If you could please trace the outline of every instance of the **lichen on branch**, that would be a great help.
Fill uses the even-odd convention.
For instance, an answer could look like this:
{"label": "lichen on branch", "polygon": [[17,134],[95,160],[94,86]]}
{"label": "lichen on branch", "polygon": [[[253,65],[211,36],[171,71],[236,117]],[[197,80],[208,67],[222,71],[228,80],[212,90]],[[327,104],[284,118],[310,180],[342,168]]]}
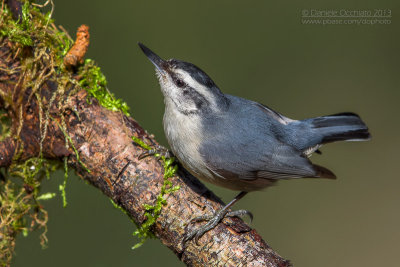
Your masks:
{"label": "lichen on branch", "polygon": [[[155,237],[151,229],[160,215],[162,207],[166,204],[165,196],[174,192],[180,189],[180,186],[173,186],[169,178],[175,176],[179,166],[175,163],[175,159],[173,157],[167,158],[164,156],[156,153],[154,156],[160,158],[164,169],[164,181],[159,194],[158,194],[155,205],[144,204],[146,221],[139,226],[136,231],[132,234],[140,238],[140,242],[134,245],[131,249],[136,249],[143,245],[147,239]],[[146,150],[151,150],[152,148],[139,138],[132,136],[132,140],[141,147]]]}
{"label": "lichen on branch", "polygon": [[[79,161],[79,154],[66,129],[64,106],[72,95],[82,88],[86,89],[90,93],[89,102],[91,97],[95,97],[106,108],[128,114],[128,106],[120,100],[116,99],[106,88],[106,80],[100,69],[93,60],[82,61],[85,54],[81,52],[76,71],[68,70],[64,64],[64,58],[70,50],[74,42],[64,30],[57,27],[51,17],[52,11],[43,14],[40,8],[35,4],[28,1],[12,1],[18,7],[14,11],[22,13],[15,15],[3,0],[0,12],[0,47],[7,47],[12,52],[7,56],[2,58],[0,68],[0,142],[10,142],[17,148],[10,161],[11,165],[3,166],[0,182],[0,214],[1,218],[0,229],[0,265],[8,265],[11,259],[17,234],[22,233],[26,236],[32,229],[43,228],[41,243],[44,247],[47,241],[46,234],[47,213],[40,202],[52,198],[56,193],[39,194],[44,175],[49,178],[52,171],[64,167],[65,178],[59,187],[63,201],[63,206],[66,206],[66,183],[68,175],[68,164],[69,156],[72,152]],[[49,137],[49,129],[53,121],[65,135],[64,149],[58,148],[59,152],[64,155],[64,165],[57,161],[49,160],[44,153],[44,140]],[[21,133],[25,129],[31,129],[40,142],[28,145],[39,146],[35,155],[25,155],[28,148],[24,138]],[[42,87],[50,83],[57,84],[57,89],[52,91],[50,95],[43,95]],[[35,115],[39,117],[39,126],[30,125],[30,118]],[[7,90],[9,83],[14,84],[14,90]],[[54,114],[52,110],[60,110],[63,112]],[[7,77],[16,76],[16,80],[1,77]],[[89,172],[85,165],[81,162],[82,166]]]}

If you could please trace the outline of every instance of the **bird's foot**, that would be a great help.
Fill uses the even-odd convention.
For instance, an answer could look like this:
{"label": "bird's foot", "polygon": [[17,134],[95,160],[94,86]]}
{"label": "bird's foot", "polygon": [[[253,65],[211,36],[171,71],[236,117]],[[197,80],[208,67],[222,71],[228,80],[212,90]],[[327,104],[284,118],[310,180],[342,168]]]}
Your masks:
{"label": "bird's foot", "polygon": [[153,156],[154,154],[157,158],[166,157],[164,158],[169,158],[173,157],[172,153],[166,148],[160,145],[156,145],[155,147],[151,149],[146,151],[139,155],[138,159],[141,160],[149,156]]}
{"label": "bird's foot", "polygon": [[228,212],[227,210],[223,208],[212,215],[205,215],[197,217],[191,220],[191,223],[199,222],[204,221],[208,221],[207,223],[199,228],[192,231],[187,234],[184,239],[184,242],[188,241],[194,238],[195,241],[197,245],[199,245],[198,241],[201,237],[203,235],[210,230],[216,227],[220,221],[221,221],[226,217],[240,217],[246,215],[250,216],[250,222],[252,222],[253,218],[253,217],[252,213],[246,210],[242,210],[232,211]]}

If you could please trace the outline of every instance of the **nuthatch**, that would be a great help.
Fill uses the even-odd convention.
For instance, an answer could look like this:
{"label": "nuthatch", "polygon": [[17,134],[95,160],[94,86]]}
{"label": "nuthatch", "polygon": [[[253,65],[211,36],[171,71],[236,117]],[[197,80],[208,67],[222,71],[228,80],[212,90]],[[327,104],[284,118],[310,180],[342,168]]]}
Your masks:
{"label": "nuthatch", "polygon": [[207,224],[187,235],[185,241],[195,237],[196,241],[206,232],[214,227],[226,216],[236,216],[250,213],[244,210],[229,212],[229,208],[248,192],[263,189],[282,179],[313,178],[324,178],[335,179],[336,177],[331,171],[310,161],[309,157],[324,144],[337,141],[362,141],[370,139],[368,129],[359,116],[353,113],[343,113],[302,120],[293,120],[286,117],[262,104],[238,97],[222,93],[210,77],[198,67],[190,63],[175,59],[163,60],[143,44],[139,43],[140,47],[156,68],[156,72],[164,97],[165,109],[163,124],[166,137],[173,153],[187,170],[195,176],[208,182],[240,192],[229,204],[211,216],[203,216],[195,219],[196,221],[207,220]]}

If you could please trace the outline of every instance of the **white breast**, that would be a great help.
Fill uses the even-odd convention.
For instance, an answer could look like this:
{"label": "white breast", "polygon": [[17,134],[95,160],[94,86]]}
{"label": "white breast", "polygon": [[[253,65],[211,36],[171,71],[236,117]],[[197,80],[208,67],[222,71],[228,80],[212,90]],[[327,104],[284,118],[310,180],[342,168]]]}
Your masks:
{"label": "white breast", "polygon": [[174,154],[187,170],[191,172],[195,176],[201,179],[209,180],[212,179],[212,175],[208,170],[199,152],[199,148],[203,136],[201,132],[201,123],[196,115],[187,115],[180,113],[176,108],[169,108],[169,105],[174,105],[174,103],[165,103],[166,105],[163,121],[164,129],[167,140]]}

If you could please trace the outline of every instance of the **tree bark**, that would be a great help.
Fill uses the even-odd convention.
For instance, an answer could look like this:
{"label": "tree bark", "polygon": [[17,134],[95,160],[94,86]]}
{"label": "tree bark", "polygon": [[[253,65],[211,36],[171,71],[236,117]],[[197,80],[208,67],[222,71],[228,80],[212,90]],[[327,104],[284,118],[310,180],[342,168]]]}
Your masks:
{"label": "tree bark", "polygon": [[[32,97],[32,87],[21,91],[21,79],[23,74],[19,68],[23,59],[30,56],[29,52],[16,56],[13,43],[4,38],[0,41],[0,108],[7,110],[12,120],[12,136],[0,142],[0,167],[8,167],[14,161],[22,162],[32,157],[38,157],[41,150],[44,158],[61,161],[64,157],[68,157],[68,165],[75,170],[78,175],[100,190],[126,211],[131,218],[140,225],[146,221],[144,204],[154,205],[164,182],[163,166],[156,157],[149,157],[138,161],[138,156],[145,151],[130,139],[133,135],[150,145],[157,145],[156,141],[133,119],[120,112],[114,112],[102,107],[94,97],[87,101],[88,93],[74,84],[69,84],[63,93],[58,93],[59,85],[55,76],[60,74],[54,73],[43,82],[37,92],[45,105],[41,108],[51,116],[46,126],[42,124],[38,97]],[[170,179],[174,186],[179,185],[180,189],[166,196],[166,203],[152,228],[153,233],[185,263],[190,266],[290,266],[289,262],[281,257],[271,249],[255,230],[251,228],[239,218],[227,218],[214,229],[206,233],[199,241],[199,246],[193,241],[183,242],[185,233],[201,224],[189,224],[191,219],[198,216],[211,213],[223,207],[222,201],[180,166],[176,176]],[[63,123],[70,140],[66,138],[60,127]],[[3,69],[13,69],[12,73]],[[64,122],[61,118],[61,114],[66,118]],[[84,169],[83,164],[91,171]],[[77,155],[72,146],[76,147]],[[39,146],[42,138],[42,148]],[[18,151],[23,151],[17,156]]]}

